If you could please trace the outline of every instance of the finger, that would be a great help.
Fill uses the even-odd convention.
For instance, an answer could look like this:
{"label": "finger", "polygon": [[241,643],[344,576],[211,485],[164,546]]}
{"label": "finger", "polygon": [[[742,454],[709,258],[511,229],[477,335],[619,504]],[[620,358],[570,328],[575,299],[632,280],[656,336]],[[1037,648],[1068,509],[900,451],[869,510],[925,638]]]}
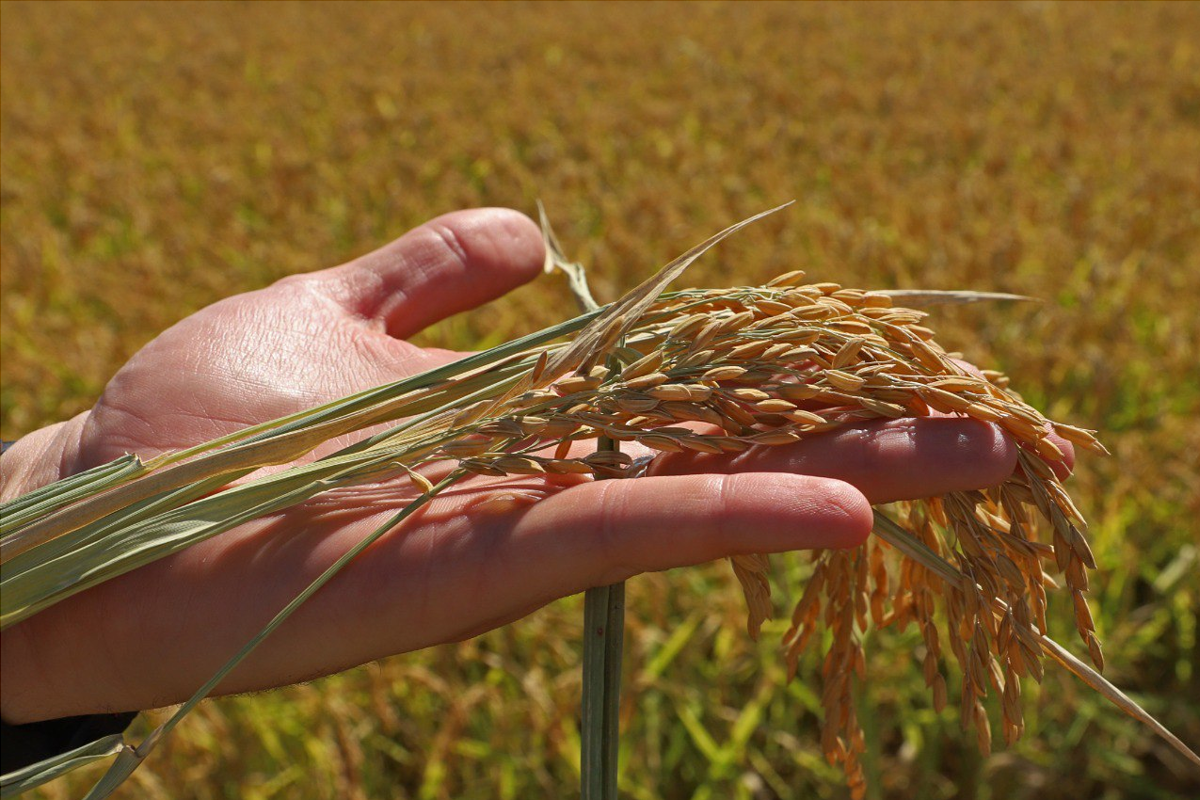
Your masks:
{"label": "finger", "polygon": [[864,495],[843,482],[800,475],[739,474],[648,477],[634,480],[590,482],[573,487],[536,504],[516,522],[505,556],[514,564],[529,565],[520,571],[534,579],[541,574],[549,583],[539,594],[551,597],[617,581],[639,573],[702,563],[730,555],[777,552],[810,548],[845,548],[860,545],[870,533],[874,518]]}
{"label": "finger", "polygon": [[349,313],[375,323],[393,337],[405,338],[435,322],[459,312],[479,306],[533,279],[542,267],[544,255],[541,234],[532,221],[519,212],[499,207],[452,212],[419,226],[393,242],[345,265],[309,274],[320,290],[343,306]]}
{"label": "finger", "polygon": [[791,445],[755,448],[732,457],[689,453],[665,454],[653,464],[652,473],[662,475],[696,472],[784,472],[831,478],[853,484],[873,504],[935,496],[950,492],[989,487],[1003,482],[1016,468],[1017,450],[1012,441],[995,426],[973,420],[942,418],[918,418],[856,424],[837,431],[813,436]]}

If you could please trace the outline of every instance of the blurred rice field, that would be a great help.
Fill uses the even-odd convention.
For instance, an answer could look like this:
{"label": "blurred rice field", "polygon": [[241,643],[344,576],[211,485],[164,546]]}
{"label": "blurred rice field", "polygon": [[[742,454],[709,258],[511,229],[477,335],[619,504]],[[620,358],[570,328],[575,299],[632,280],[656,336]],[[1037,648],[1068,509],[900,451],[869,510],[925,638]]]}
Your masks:
{"label": "blurred rice field", "polygon": [[[1092,523],[1100,569],[1092,599],[1112,678],[1195,747],[1200,740],[1200,653],[1196,633],[1200,464],[1200,4],[845,5],[100,4],[4,2],[0,30],[0,411],[6,440],[87,409],[116,369],[156,332],[216,299],[353,257],[442,212],[475,205],[548,206],[566,248],[590,266],[605,299],[725,224],[794,197],[796,205],[739,235],[693,267],[685,282],[710,286],[756,282],[789,268],[862,288],[964,288],[1033,294],[1044,305],[955,308],[934,315],[940,340],[1014,376],[1014,386],[1051,415],[1103,431],[1113,459],[1084,458],[1072,484]],[[286,691],[207,702],[121,792],[123,798],[527,798],[577,795],[580,601],[572,597],[519,623],[457,646],[409,654]],[[776,655],[779,626],[757,646],[744,635],[740,595],[726,565],[636,578],[630,585],[622,789],[627,798],[845,798],[844,784],[819,756],[816,658],[788,685]],[[951,711],[933,712],[909,635],[871,635],[872,677],[863,692],[873,798],[1174,798],[1199,796],[1196,778],[1166,746],[1064,674],[1027,688],[1029,731],[1019,744],[983,760]],[[439,347],[483,347],[560,320],[573,309],[563,283],[549,277],[481,311],[435,326],[420,338]],[[41,798],[79,797],[95,770],[44,788]],[[780,569],[779,608],[797,596],[798,581]],[[1070,604],[1056,609],[1060,634],[1069,626]]]}

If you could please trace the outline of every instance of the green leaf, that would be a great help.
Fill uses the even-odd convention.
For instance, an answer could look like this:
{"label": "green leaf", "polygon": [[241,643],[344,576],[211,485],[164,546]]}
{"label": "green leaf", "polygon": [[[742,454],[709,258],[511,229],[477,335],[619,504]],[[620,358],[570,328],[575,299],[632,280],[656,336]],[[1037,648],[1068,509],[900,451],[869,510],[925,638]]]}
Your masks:
{"label": "green leaf", "polygon": [[113,734],[67,752],[52,757],[7,774],[0,776],[0,798],[14,797],[78,768],[112,756],[130,749],[125,743],[121,734]]}

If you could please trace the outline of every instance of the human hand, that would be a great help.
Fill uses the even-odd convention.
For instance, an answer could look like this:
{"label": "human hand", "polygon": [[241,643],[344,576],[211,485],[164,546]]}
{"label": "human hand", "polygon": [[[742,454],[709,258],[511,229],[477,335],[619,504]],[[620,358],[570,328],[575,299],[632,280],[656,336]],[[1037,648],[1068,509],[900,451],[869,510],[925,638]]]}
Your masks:
{"label": "human hand", "polygon": [[[647,571],[695,564],[734,554],[858,545],[871,531],[870,504],[995,485],[1015,469],[1016,447],[994,426],[964,419],[924,418],[862,424],[787,446],[752,450],[733,457],[671,455],[658,460],[650,477],[619,481],[471,477],[452,488],[369,548],[303,606],[218,688],[224,694],[302,681],[388,655],[470,637],[518,618],[557,598]],[[144,458],[185,447],[445,363],[461,354],[412,346],[403,338],[446,316],[475,307],[535,277],[544,256],[537,227],[519,213],[492,209],[448,214],[345,266],[284,279],[271,287],[218,302],[162,333],[117,373],[92,411],[52,429],[29,435],[1,459],[4,499],[133,451]],[[416,496],[406,480],[335,490],[284,512],[263,518],[67,599],[4,632],[1,712],[9,722],[162,706],[184,699],[332,561]],[[324,445],[318,457],[350,443],[349,437]]]}

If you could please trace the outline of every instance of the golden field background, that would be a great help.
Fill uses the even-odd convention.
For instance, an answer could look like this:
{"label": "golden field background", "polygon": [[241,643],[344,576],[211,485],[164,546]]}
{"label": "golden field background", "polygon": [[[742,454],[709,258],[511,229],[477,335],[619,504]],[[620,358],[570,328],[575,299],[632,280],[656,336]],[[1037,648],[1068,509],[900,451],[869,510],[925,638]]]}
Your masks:
{"label": "golden field background", "polygon": [[[115,370],[156,332],[210,302],[293,273],[343,262],[442,212],[475,205],[548,206],[566,248],[591,268],[598,296],[607,298],[727,223],[795,197],[793,208],[747,230],[692,267],[685,284],[752,284],[788,268],[863,288],[964,288],[1025,293],[1045,304],[940,310],[932,319],[943,343],[1014,376],[1014,386],[1051,416],[1101,430],[1114,458],[1083,458],[1072,489],[1092,523],[1100,569],[1092,599],[1112,678],[1195,747],[1200,740],[1200,647],[1197,642],[1200,415],[1200,6],[1193,4],[1018,5],[44,4],[6,2],[0,8],[0,424],[7,440],[88,408]],[[204,704],[121,792],[124,798],[527,798],[577,795],[580,601],[575,597],[475,641],[390,659],[312,684]],[[630,584],[622,789],[627,798],[844,798],[846,790],[817,747],[819,681],[813,657],[787,685],[770,634],[757,646],[744,636],[740,595],[725,565],[636,578]],[[1026,689],[1029,731],[1020,744],[982,760],[952,711],[933,713],[914,659],[915,635],[871,635],[872,675],[862,694],[873,798],[1174,798],[1198,795],[1197,779],[1167,747],[1063,674]],[[548,277],[481,311],[435,326],[420,339],[439,346],[484,347],[574,314],[564,284]],[[93,772],[46,787],[43,798],[79,797]],[[797,591],[781,569],[780,609]]]}

